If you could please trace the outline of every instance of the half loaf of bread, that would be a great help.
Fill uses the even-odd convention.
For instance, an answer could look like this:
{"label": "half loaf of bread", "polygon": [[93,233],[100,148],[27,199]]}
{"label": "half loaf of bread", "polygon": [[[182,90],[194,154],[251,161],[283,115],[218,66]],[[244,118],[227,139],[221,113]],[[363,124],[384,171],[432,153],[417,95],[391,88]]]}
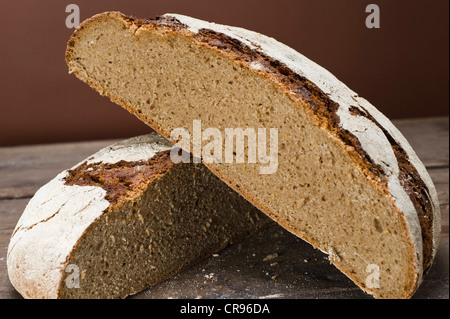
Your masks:
{"label": "half loaf of bread", "polygon": [[[219,160],[205,163],[209,169],[256,206],[287,229],[328,254],[331,262],[365,291],[379,298],[408,298],[413,295],[432,263],[438,246],[440,227],[440,212],[435,188],[424,166],[403,136],[388,119],[366,100],[356,94],[329,72],[294,50],[266,36],[240,28],[211,23],[178,14],[168,14],[152,19],[140,20],[115,12],[105,12],[84,21],[68,41],[66,59],[70,72],[138,117],[165,137],[180,142],[170,134],[181,127],[192,136],[196,135],[194,123],[201,123],[203,128],[213,128],[225,135],[227,128],[278,129],[278,150],[270,157],[278,162],[273,174],[260,174],[261,163],[240,162],[236,157],[231,163]],[[183,147],[198,157],[206,155],[193,142]],[[245,157],[250,149],[248,142],[245,146]],[[207,146],[210,140],[204,139],[201,146]],[[223,143],[221,152],[227,151]]]}
{"label": "half loaf of bread", "polygon": [[157,134],[153,133],[115,144],[100,151],[74,167],[61,173],[57,177],[41,188],[29,202],[12,235],[8,249],[7,265],[10,281],[20,294],[26,298],[121,298],[163,281],[188,266],[205,258],[222,249],[230,243],[244,238],[268,225],[272,221],[230,188],[201,164],[174,164],[170,159],[170,148],[174,145]]}

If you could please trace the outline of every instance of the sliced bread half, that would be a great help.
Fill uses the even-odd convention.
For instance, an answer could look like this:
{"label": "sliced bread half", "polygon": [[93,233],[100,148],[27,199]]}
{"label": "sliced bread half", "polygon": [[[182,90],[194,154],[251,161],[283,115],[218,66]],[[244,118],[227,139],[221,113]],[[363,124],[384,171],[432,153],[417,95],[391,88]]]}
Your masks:
{"label": "sliced bread half", "polygon": [[100,151],[74,167],[61,173],[57,177],[41,188],[29,202],[12,235],[7,254],[7,267],[10,281],[19,293],[26,298],[123,298],[166,279],[192,264],[206,258],[224,248],[230,243],[244,238],[268,225],[272,221],[225,184],[201,164],[173,164],[169,155],[172,144],[155,133],[115,144]]}
{"label": "sliced bread half", "polygon": [[[294,50],[266,36],[240,28],[211,23],[178,14],[168,14],[152,19],[140,20],[115,12],[105,12],[84,21],[68,41],[66,59],[70,72],[99,92],[125,108],[164,136],[200,157],[212,138],[201,139],[202,147],[194,143],[184,144],[172,132],[182,127],[192,138],[196,133],[195,122],[226,135],[226,128],[277,129],[278,149],[268,158],[278,162],[272,174],[261,174],[261,164],[268,161],[265,153],[260,155],[261,163],[249,160],[250,142],[244,145],[244,163],[240,163],[236,151],[231,162],[219,159],[205,162],[208,168],[252,203],[287,229],[328,254],[331,262],[365,291],[379,298],[408,298],[413,295],[432,263],[438,246],[440,227],[440,212],[435,188],[424,166],[403,136],[386,117],[367,101],[356,94],[329,72]],[[219,153],[228,151],[223,142]]]}

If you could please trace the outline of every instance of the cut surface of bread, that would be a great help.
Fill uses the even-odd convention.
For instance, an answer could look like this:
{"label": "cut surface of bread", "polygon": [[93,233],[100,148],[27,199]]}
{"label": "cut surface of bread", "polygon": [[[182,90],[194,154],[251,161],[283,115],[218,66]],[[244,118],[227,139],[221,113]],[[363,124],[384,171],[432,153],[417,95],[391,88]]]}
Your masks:
{"label": "cut surface of bread", "polygon": [[71,169],[63,172],[39,190],[29,202],[12,235],[7,256],[8,275],[14,287],[26,298],[122,298],[165,280],[185,268],[219,251],[231,243],[244,238],[268,225],[272,221],[225,184],[201,164],[174,164],[170,159],[169,150],[173,145],[155,132],[115,144],[100,151]]}
{"label": "cut surface of bread", "polygon": [[[410,298],[431,266],[438,245],[440,226],[440,212],[435,188],[425,168],[401,133],[374,106],[351,90],[327,71],[294,50],[266,36],[240,28],[219,25],[176,14],[168,14],[154,19],[140,20],[115,12],[107,12],[95,16],[82,23],[69,40],[66,55],[69,71],[98,91],[123,107],[170,140],[173,129],[185,128],[192,137],[195,133],[194,122],[200,121],[203,128],[217,128],[223,135],[226,128],[276,128],[278,132],[277,170],[272,174],[260,174],[260,163],[214,162],[205,164],[209,169],[261,210],[287,229],[329,255],[330,261],[362,289],[378,298]],[[199,157],[203,155],[192,144],[185,149]],[[250,147],[245,144],[245,155]]]}

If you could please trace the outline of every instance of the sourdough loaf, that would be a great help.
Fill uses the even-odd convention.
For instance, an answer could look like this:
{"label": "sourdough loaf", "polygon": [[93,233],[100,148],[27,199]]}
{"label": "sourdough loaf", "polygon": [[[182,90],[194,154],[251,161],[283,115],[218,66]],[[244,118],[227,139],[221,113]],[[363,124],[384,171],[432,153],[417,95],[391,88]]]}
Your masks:
{"label": "sourdough loaf", "polygon": [[[215,24],[176,14],[168,14],[152,19],[140,20],[115,12],[107,12],[95,16],[82,23],[68,41],[66,60],[70,72],[132,113],[168,139],[173,129],[182,128],[194,135],[194,121],[201,121],[202,127],[217,128],[223,133],[226,128],[278,128],[278,169],[272,174],[260,174],[259,164],[214,162],[206,164],[209,169],[282,226],[328,254],[330,261],[362,289],[378,298],[410,298],[431,266],[438,246],[440,227],[440,212],[435,188],[424,166],[403,136],[385,116],[366,100],[356,94],[329,72],[294,50],[266,36],[240,28]],[[197,156],[203,155],[192,143],[184,148]]]}
{"label": "sourdough loaf", "polygon": [[26,298],[120,298],[137,292],[148,286],[158,283],[177,273],[184,268],[213,254],[226,246],[259,230],[270,222],[268,218],[231,189],[201,164],[174,164],[170,159],[169,150],[173,145],[155,133],[115,144],[100,151],[74,167],[61,173],[57,177],[41,188],[29,202],[12,235],[8,249],[7,265],[10,281],[20,294]]}

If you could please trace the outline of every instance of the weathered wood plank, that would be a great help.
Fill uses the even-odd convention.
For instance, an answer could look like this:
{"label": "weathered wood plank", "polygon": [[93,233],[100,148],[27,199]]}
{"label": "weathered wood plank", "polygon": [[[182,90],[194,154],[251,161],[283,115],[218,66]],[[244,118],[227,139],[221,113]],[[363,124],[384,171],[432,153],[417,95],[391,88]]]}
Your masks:
{"label": "weathered wood plank", "polygon": [[421,160],[423,161],[427,168],[438,167],[449,167],[449,117],[436,117],[434,118],[404,119],[394,121],[394,123],[410,143],[413,148]]}
{"label": "weathered wood plank", "polygon": [[449,202],[449,169],[447,168],[437,168],[435,169],[428,169],[428,171],[433,182],[436,188],[438,194],[439,202],[442,205],[447,204],[448,206]]}
{"label": "weathered wood plank", "polygon": [[[333,266],[329,264],[326,255],[314,249],[310,245],[278,226],[275,225],[239,243],[233,244],[218,254],[182,272],[174,277],[131,297],[139,299],[152,298],[306,298],[370,298]],[[443,227],[446,231],[442,233],[441,244],[436,260],[428,276],[414,298],[448,298],[448,261],[449,257],[448,222],[448,204],[443,208]],[[5,228],[0,229],[0,298],[16,298],[20,297],[11,285],[6,274],[6,246],[18,215],[26,204],[26,199],[0,201],[2,218],[6,219]],[[272,260],[263,260],[269,255],[278,254]]]}
{"label": "weathered wood plank", "polygon": [[[216,257],[212,257],[172,278],[133,297],[134,298],[261,298],[369,298],[329,263],[325,255],[276,225],[244,241],[230,246]],[[117,141],[117,140],[1,148],[0,149],[0,298],[21,298],[8,281],[6,267],[6,252],[11,234],[29,199],[36,190],[63,170],[69,168],[98,150]],[[435,262],[429,274],[414,298],[449,298],[449,183],[448,154],[448,118],[434,118],[436,119],[404,120],[395,122],[398,128],[403,132],[427,167],[437,189],[442,211],[442,226],[441,245]],[[263,258],[277,252],[277,257],[267,263]]]}
{"label": "weathered wood plank", "polygon": [[[295,299],[334,298],[371,298],[354,285],[351,281],[330,264],[326,256],[322,253],[278,226],[255,235],[241,243],[230,247],[222,252],[218,257],[212,257],[199,264],[156,286],[150,288],[132,298],[218,298],[290,298]],[[417,299],[434,298],[448,298],[448,233],[445,238],[441,238],[441,245],[434,264],[424,283],[413,297]],[[275,253],[279,254],[276,258],[268,262],[264,261],[264,257]]]}
{"label": "weathered wood plank", "polygon": [[[31,197],[35,191],[63,170],[71,167],[88,156],[102,148],[118,141],[119,140],[107,140],[103,141],[28,146],[0,148],[0,199]],[[448,167],[449,155],[448,118],[440,118],[401,120],[394,121],[398,128],[403,132],[427,167]]]}
{"label": "weathered wood plank", "polygon": [[12,200],[0,200],[0,299],[9,298],[20,298],[20,295],[15,290],[9,281],[7,274],[6,257],[7,253],[7,249],[11,235],[29,199],[16,199]]}
{"label": "weathered wood plank", "polygon": [[[203,262],[156,286],[149,288],[131,298],[196,298],[200,296],[206,298],[370,298],[365,294],[329,263],[325,255],[276,225],[244,241],[230,246],[217,256],[209,258]],[[436,260],[424,283],[414,298],[448,298],[449,236],[449,232],[448,169],[431,169],[430,174],[435,182],[440,198],[442,214],[442,226],[441,243]],[[0,298],[16,298],[20,297],[7,279],[6,266],[6,252],[10,236],[29,199],[0,200]],[[276,252],[279,256],[268,262],[262,260],[267,256]]]}
{"label": "weathered wood plank", "polygon": [[31,197],[38,189],[62,171],[71,167],[100,149],[118,141],[119,140],[106,140],[100,141],[72,143],[41,145],[0,148],[0,199]]}

